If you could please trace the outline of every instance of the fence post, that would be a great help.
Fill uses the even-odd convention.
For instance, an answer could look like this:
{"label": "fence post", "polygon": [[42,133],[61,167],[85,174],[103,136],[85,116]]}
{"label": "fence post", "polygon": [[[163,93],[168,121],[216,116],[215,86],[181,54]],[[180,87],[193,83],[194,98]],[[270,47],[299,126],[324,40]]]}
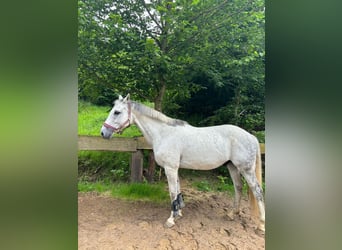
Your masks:
{"label": "fence post", "polygon": [[156,163],[155,162],[154,153],[151,149],[151,151],[149,151],[148,158],[148,167],[146,179],[147,179],[149,183],[153,183],[154,181],[154,176]]}
{"label": "fence post", "polygon": [[143,154],[141,150],[137,150],[137,151],[132,153],[131,156],[130,168],[131,172],[131,182],[142,182],[143,164]]}

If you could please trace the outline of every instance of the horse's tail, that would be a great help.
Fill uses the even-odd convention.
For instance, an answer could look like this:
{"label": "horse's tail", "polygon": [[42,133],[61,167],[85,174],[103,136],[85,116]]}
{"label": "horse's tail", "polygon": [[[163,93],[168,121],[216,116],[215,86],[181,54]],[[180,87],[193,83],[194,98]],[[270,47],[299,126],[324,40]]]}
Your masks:
{"label": "horse's tail", "polygon": [[[260,146],[258,142],[258,144],[256,158],[255,162],[255,166],[256,178],[261,188],[262,186],[262,166]],[[257,201],[250,187],[248,191],[250,208],[252,212],[252,213],[254,216],[258,216],[259,214],[259,210],[258,206]]]}

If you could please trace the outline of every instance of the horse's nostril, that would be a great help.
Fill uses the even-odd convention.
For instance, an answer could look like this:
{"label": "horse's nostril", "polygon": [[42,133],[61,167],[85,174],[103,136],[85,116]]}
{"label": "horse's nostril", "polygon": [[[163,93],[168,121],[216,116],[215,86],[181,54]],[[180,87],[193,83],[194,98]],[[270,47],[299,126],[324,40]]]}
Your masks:
{"label": "horse's nostril", "polygon": [[102,138],[104,135],[104,133],[102,131],[101,134]]}

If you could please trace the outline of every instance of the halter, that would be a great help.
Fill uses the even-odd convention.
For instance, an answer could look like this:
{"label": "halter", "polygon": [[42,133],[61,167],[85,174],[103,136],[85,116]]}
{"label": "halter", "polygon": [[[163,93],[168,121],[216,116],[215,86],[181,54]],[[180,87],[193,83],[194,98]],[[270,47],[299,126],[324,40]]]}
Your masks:
{"label": "halter", "polygon": [[108,128],[113,130],[114,132],[119,133],[123,131],[123,129],[128,128],[130,126],[131,110],[131,103],[130,101],[126,104],[128,104],[128,119],[118,128],[116,128],[110,125],[105,122],[103,124],[104,127]]}

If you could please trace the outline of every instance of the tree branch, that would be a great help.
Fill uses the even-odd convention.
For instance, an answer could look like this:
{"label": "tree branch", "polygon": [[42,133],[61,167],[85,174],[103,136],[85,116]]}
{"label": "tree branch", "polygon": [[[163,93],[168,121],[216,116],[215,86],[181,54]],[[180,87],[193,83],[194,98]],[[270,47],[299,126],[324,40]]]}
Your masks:
{"label": "tree branch", "polygon": [[[246,6],[245,4],[242,8],[228,15],[224,21],[215,25],[212,29],[207,30],[208,33],[212,32],[221,28],[225,27],[227,22],[228,22],[229,18],[235,15],[239,14],[245,10]],[[200,32],[195,33],[184,41],[183,44],[185,44],[190,43],[188,42],[195,43],[196,42],[196,38],[202,33],[202,34],[204,33],[200,31]],[[180,45],[178,44],[176,44],[176,45],[170,48],[170,51],[174,49]],[[211,11],[217,9],[217,7],[210,10]],[[211,13],[209,16],[213,15],[215,13]],[[206,11],[207,14],[210,11]],[[226,1],[223,3],[227,3],[227,1]],[[222,3],[221,5],[218,6],[222,6]],[[203,23],[205,21],[204,19]],[[203,28],[202,30],[204,30]]]}
{"label": "tree branch", "polygon": [[200,17],[203,16],[207,14],[211,14],[212,16],[213,12],[214,14],[216,10],[220,9],[229,2],[227,1],[229,0],[226,0],[220,4],[216,6],[211,9],[204,11],[200,13],[196,16],[194,18],[190,19],[190,23],[194,21]]}
{"label": "tree branch", "polygon": [[143,5],[149,16],[158,27],[161,31],[163,29],[162,27],[152,14],[146,4],[144,0],[141,0],[141,2]]}
{"label": "tree branch", "polygon": [[[149,30],[146,25],[145,29],[146,33],[156,42],[159,47],[161,47],[161,45],[160,41],[155,34],[158,35],[159,35],[161,34],[157,32],[153,32],[153,30]],[[141,16],[139,15],[138,17],[140,22],[143,24],[144,24],[144,21],[143,21]]]}

